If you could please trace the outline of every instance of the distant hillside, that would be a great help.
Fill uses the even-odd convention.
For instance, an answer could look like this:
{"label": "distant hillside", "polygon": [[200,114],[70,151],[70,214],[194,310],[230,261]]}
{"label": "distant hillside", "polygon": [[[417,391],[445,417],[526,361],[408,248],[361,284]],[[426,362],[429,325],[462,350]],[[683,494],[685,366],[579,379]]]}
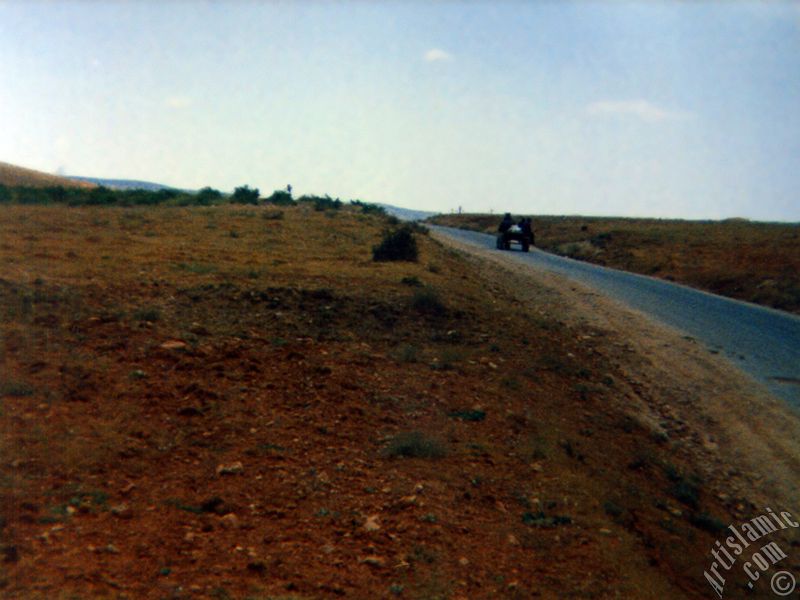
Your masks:
{"label": "distant hillside", "polygon": [[18,186],[41,187],[46,187],[61,186],[66,187],[89,188],[97,187],[91,181],[80,181],[65,177],[50,174],[14,165],[0,161],[0,184],[11,187]]}
{"label": "distant hillside", "polygon": [[70,179],[81,182],[86,182],[118,190],[129,190],[138,189],[150,191],[157,191],[163,189],[175,189],[168,186],[156,183],[136,180],[114,179],[109,179],[75,176],[70,177]]}
{"label": "distant hillside", "polygon": [[402,220],[422,220],[435,215],[439,213],[434,212],[408,209],[386,204],[377,203],[377,205],[385,209],[387,213]]}

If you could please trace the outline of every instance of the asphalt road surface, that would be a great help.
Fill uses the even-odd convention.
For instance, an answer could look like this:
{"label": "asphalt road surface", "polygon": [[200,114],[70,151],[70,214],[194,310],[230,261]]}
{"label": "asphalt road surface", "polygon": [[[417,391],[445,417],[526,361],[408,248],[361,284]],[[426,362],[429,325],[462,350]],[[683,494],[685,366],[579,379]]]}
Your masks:
{"label": "asphalt road surface", "polygon": [[[726,355],[733,363],[762,383],[775,394],[800,411],[800,317],[775,310],[715,295],[658,279],[617,270],[553,255],[534,248],[527,254],[519,251],[517,244],[512,244],[512,251],[504,253],[525,264],[562,275],[593,288],[685,333],[708,346],[710,351]],[[463,242],[498,252],[495,248],[495,236],[445,227],[433,226],[434,230]]]}

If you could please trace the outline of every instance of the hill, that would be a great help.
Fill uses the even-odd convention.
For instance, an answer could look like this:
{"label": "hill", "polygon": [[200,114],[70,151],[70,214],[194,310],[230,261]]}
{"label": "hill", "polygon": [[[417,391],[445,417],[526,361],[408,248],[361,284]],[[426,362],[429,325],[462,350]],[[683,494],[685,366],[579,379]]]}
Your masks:
{"label": "hill", "polygon": [[[458,253],[417,228],[418,262],[374,262],[371,253],[393,221],[350,205],[327,211],[305,202],[296,206],[86,207],[7,205],[0,213],[0,341],[0,590],[8,598],[228,598],[355,599],[696,598],[709,596],[703,570],[725,525],[751,518],[758,507],[793,510],[781,490],[799,480],[783,466],[798,455],[778,453],[795,440],[792,418],[733,379],[724,384],[704,370],[714,360],[681,338],[633,337],[630,318],[622,327],[600,323],[596,312],[573,315],[570,296],[521,274]],[[743,573],[731,573],[725,597],[745,597]],[[692,359],[686,371],[661,358],[667,350]],[[725,424],[746,413],[732,430]]]}
{"label": "hill", "polygon": [[176,189],[169,186],[151,182],[135,180],[119,179],[109,179],[79,176],[69,176],[70,179],[77,181],[85,182],[117,190],[141,190],[154,191]]}
{"label": "hill", "polygon": [[[707,221],[568,216],[533,216],[537,247],[563,256],[685,284],[706,291],[795,313],[800,315],[800,223],[764,223],[738,219]],[[463,214],[459,215],[441,215],[431,218],[432,223],[495,234],[501,217],[497,215]]]}
{"label": "hill", "polygon": [[46,187],[61,186],[67,188],[73,187],[84,188],[90,188],[97,187],[93,183],[86,181],[77,181],[70,178],[50,174],[18,166],[3,162],[0,162],[0,185],[12,187],[17,186],[40,187]]}
{"label": "hill", "polygon": [[434,212],[403,208],[388,204],[376,203],[379,206],[383,207],[387,213],[405,221],[412,221],[423,220],[438,214]]}

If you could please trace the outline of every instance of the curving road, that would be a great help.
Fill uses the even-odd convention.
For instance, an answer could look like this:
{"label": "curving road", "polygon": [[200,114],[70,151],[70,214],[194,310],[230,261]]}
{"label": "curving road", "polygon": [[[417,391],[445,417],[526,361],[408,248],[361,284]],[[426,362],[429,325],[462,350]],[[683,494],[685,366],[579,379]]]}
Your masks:
{"label": "curving road", "polygon": [[[592,287],[703,342],[713,351],[725,354],[743,370],[766,385],[773,393],[789,402],[795,408],[800,409],[800,317],[779,311],[699,291],[682,285],[557,256],[532,248],[529,254],[513,250],[507,254],[526,264],[562,275]],[[495,251],[495,236],[439,226],[429,226],[434,230],[463,242]]]}

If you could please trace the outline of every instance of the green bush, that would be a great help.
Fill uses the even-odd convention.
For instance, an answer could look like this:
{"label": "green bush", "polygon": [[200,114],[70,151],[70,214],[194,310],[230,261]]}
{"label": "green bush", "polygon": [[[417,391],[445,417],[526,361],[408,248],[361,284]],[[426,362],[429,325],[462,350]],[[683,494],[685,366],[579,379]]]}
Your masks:
{"label": "green bush", "polygon": [[386,215],[386,210],[382,207],[375,204],[366,203],[362,201],[358,200],[351,200],[350,203],[352,206],[359,207],[363,214],[369,214]]}
{"label": "green bush", "polygon": [[412,307],[421,313],[436,316],[443,316],[447,311],[446,307],[435,290],[431,288],[424,288],[415,292],[412,298]]}
{"label": "green bush", "polygon": [[292,205],[296,203],[289,192],[284,190],[275,190],[271,196],[266,199],[266,203],[270,204],[279,205]]}
{"label": "green bush", "polygon": [[699,505],[700,489],[701,482],[697,476],[691,475],[686,475],[677,469],[674,465],[666,464],[664,467],[664,471],[668,478],[673,484],[669,491],[670,495],[677,500],[693,509],[697,509]]}
{"label": "green bush", "polygon": [[217,202],[222,199],[222,193],[219,191],[210,187],[203,187],[195,196],[195,203],[199,205],[210,205]]}
{"label": "green bush", "polygon": [[93,188],[89,193],[88,198],[86,198],[86,204],[93,205],[102,205],[102,206],[114,204],[116,200],[116,197],[113,191],[103,186]]}
{"label": "green bush", "polygon": [[149,307],[143,307],[136,310],[132,315],[134,319],[138,321],[155,322],[159,321],[161,316],[159,310],[155,308]]}
{"label": "green bush", "polygon": [[230,200],[232,203],[247,204],[258,204],[258,202],[260,195],[258,188],[251,189],[246,185],[235,188],[234,192]]}
{"label": "green bush", "polygon": [[460,410],[451,411],[448,415],[449,417],[472,422],[479,422],[484,420],[486,416],[486,412],[482,410],[472,409],[466,409]]}
{"label": "green bush", "polygon": [[429,436],[419,431],[411,431],[397,434],[391,441],[386,450],[386,454],[391,457],[426,458],[441,458],[446,454],[444,446],[439,440]]}
{"label": "green bush", "polygon": [[14,190],[17,203],[24,205],[30,205],[47,204],[51,202],[50,196],[43,188],[22,187],[18,187]]}
{"label": "green bush", "polygon": [[12,201],[12,196],[11,192],[7,186],[0,184],[0,203],[6,203]]}
{"label": "green bush", "polygon": [[34,391],[33,387],[26,383],[15,381],[5,381],[0,383],[0,397],[7,396],[18,397],[29,396],[33,395]]}
{"label": "green bush", "polygon": [[303,195],[298,200],[299,203],[304,203],[313,204],[316,211],[333,210],[338,210],[343,204],[339,198],[334,199],[326,194],[325,196],[309,195]]}
{"label": "green bush", "polygon": [[380,244],[373,247],[373,261],[407,261],[416,262],[418,259],[418,250],[416,240],[410,227],[404,226],[397,229],[386,231]]}
{"label": "green bush", "polygon": [[689,514],[687,518],[690,523],[696,527],[712,534],[718,534],[727,529],[726,524],[712,515],[704,512],[697,514]]}
{"label": "green bush", "polygon": [[422,283],[417,276],[407,276],[402,278],[401,283],[408,286],[413,287],[421,287]]}

